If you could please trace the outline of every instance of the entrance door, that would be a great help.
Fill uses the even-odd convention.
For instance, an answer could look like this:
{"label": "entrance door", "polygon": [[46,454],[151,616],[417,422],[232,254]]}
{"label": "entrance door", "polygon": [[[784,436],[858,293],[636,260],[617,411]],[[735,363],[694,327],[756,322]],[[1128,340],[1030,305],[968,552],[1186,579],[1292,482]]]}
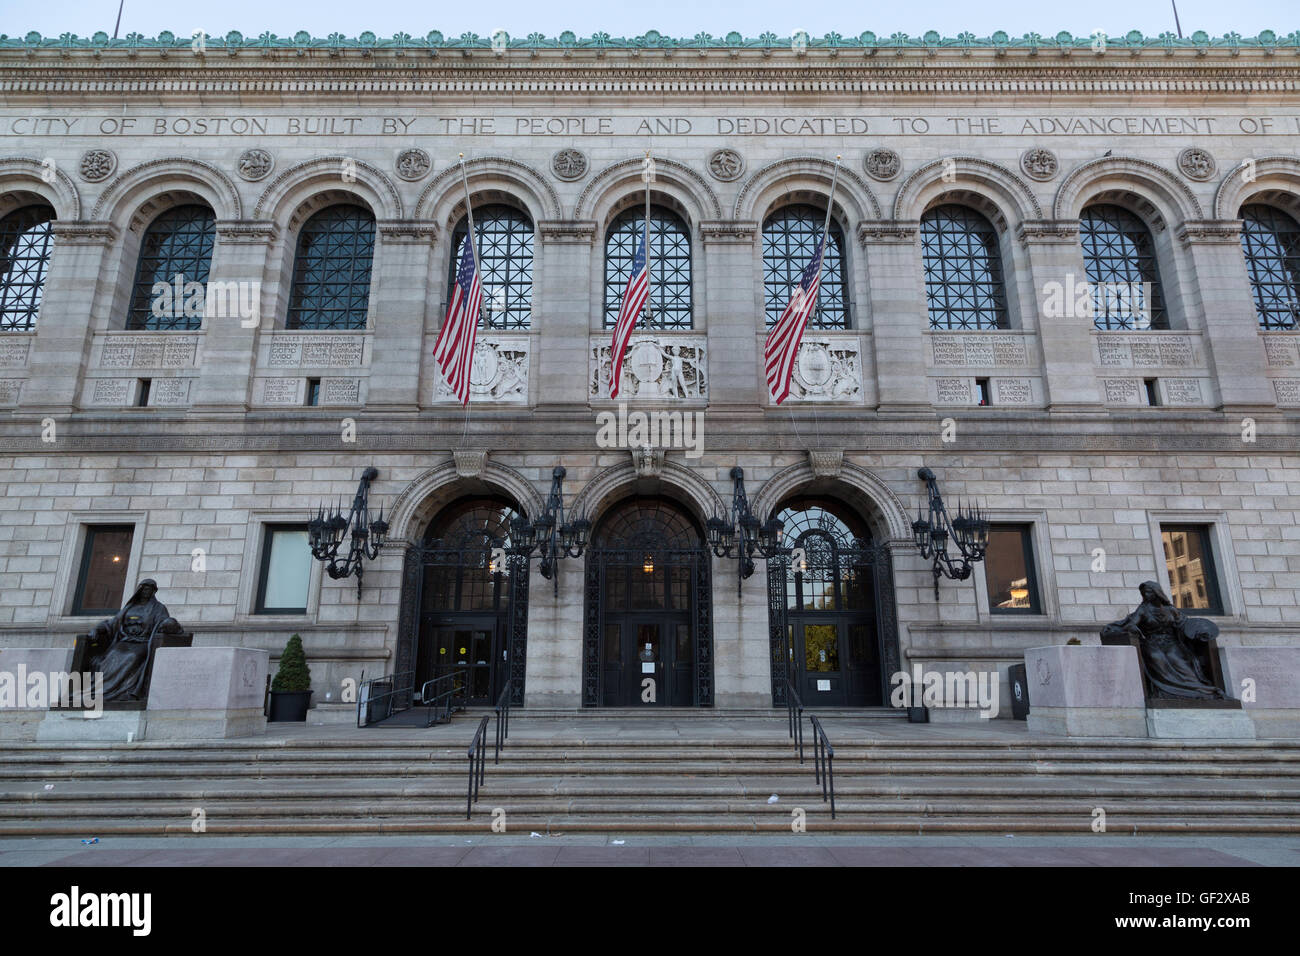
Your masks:
{"label": "entrance door", "polygon": [[842,616],[819,620],[797,619],[790,624],[794,670],[799,676],[797,684],[801,698],[806,706],[860,706],[868,702],[879,676],[871,649],[872,629],[868,624]]}
{"label": "entrance door", "polygon": [[[454,683],[462,690],[469,705],[494,705],[502,683],[502,674],[506,673],[505,655],[496,618],[436,618],[429,622],[429,639],[421,642],[416,678],[416,691],[420,690],[426,680],[461,670],[466,674]],[[436,686],[436,693],[449,688],[445,682]],[[503,666],[494,668],[494,662],[501,662]]]}
{"label": "entrance door", "polygon": [[630,616],[607,625],[604,670],[604,705],[637,707],[652,706],[692,706],[692,676],[694,660],[689,620],[659,616]]}

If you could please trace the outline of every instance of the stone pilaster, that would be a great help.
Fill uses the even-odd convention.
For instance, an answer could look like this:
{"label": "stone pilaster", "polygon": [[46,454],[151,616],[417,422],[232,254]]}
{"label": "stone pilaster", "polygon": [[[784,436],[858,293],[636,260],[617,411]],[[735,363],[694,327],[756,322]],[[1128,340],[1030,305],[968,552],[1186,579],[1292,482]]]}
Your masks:
{"label": "stone pilaster", "polygon": [[375,312],[369,324],[373,330],[371,368],[367,406],[383,411],[414,412],[422,404],[428,404],[433,396],[420,396],[421,367],[427,350],[424,346],[427,304],[434,298],[440,278],[433,268],[433,245],[440,234],[436,222],[380,221],[377,225],[379,243],[373,276]]}
{"label": "stone pilaster", "polygon": [[91,320],[92,306],[107,253],[118,236],[118,230],[108,222],[56,221],[51,224],[54,239],[39,316],[29,356],[29,377],[23,393],[25,407],[36,414],[69,413],[75,410],[84,367],[89,358],[92,338]]}
{"label": "stone pilaster", "polygon": [[1191,262],[1195,294],[1192,309],[1199,309],[1204,323],[1207,362],[1217,381],[1222,409],[1229,412],[1258,410],[1274,406],[1276,401],[1266,374],[1267,361],[1250,283],[1240,245],[1241,224],[1240,220],[1187,221],[1178,228],[1176,239],[1186,246]]}
{"label": "stone pilaster", "polygon": [[[588,357],[593,299],[589,279],[593,269],[603,268],[603,261],[594,256],[593,245],[597,232],[597,224],[591,221],[551,220],[538,222],[539,244],[535,272],[540,281],[534,284],[533,326],[536,331],[536,367],[538,380],[533,390],[538,402],[550,405],[588,405]],[[600,296],[595,297],[598,310]]]}
{"label": "stone pilaster", "polygon": [[927,391],[923,333],[927,325],[927,310],[919,240],[919,221],[880,220],[859,222],[857,233],[866,261],[872,320],[871,340],[874,350],[879,411],[887,413],[930,413],[932,409]]}
{"label": "stone pilaster", "polygon": [[756,313],[755,288],[762,288],[762,276],[755,274],[755,242],[759,223],[747,221],[709,221],[701,223],[702,249],[700,274],[707,277],[703,308],[695,308],[696,328],[703,324],[707,337],[710,406],[716,409],[722,403],[750,408],[764,404],[766,397],[762,384],[761,336],[766,329],[761,310]]}
{"label": "stone pilaster", "polygon": [[1037,314],[1036,319],[1045,402],[1050,411],[1101,411],[1103,406],[1093,358],[1092,332],[1094,325],[1091,316],[1075,314],[1076,298],[1073,293],[1087,282],[1080,245],[1078,220],[1041,220],[1023,222],[1017,227],[1016,236],[1027,252]]}
{"label": "stone pilaster", "polygon": [[[209,292],[221,287],[222,296],[209,295],[209,309],[205,316],[200,374],[195,383],[190,410],[201,412],[237,412],[249,409],[259,329],[274,322],[275,316],[264,314],[271,301],[262,295],[261,285],[265,269],[278,236],[278,228],[270,221],[248,220],[244,221],[219,221],[216,225],[216,238],[208,280]],[[255,304],[255,315],[241,315],[229,305]]]}

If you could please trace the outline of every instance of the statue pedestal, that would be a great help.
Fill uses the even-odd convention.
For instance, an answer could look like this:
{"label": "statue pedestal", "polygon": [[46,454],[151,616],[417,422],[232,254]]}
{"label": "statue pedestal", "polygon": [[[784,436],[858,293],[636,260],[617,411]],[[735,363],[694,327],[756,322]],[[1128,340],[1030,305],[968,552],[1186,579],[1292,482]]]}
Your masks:
{"label": "statue pedestal", "polygon": [[1219,653],[1225,684],[1231,694],[1241,698],[1242,712],[1253,720],[1259,738],[1300,738],[1300,647],[1262,646],[1219,646]]}
{"label": "statue pedestal", "polygon": [[190,647],[186,648],[159,648],[155,657],[146,714],[146,732],[149,740],[243,737],[265,733],[266,721],[263,711],[266,677],[269,665],[269,651],[238,647]]}
{"label": "statue pedestal", "polygon": [[97,716],[88,711],[67,709],[45,711],[31,739],[42,742],[82,741],[91,742],[133,742],[145,739],[146,717],[144,710],[105,710]]}
{"label": "statue pedestal", "polygon": [[1110,736],[1143,738],[1148,735],[1145,701],[1136,649],[1130,646],[1058,645],[1027,649],[1025,653],[1026,678],[1029,686],[1028,728],[1030,732],[1058,736]]}
{"label": "statue pedestal", "polygon": [[1238,708],[1189,707],[1175,706],[1171,707],[1148,707],[1147,712],[1147,732],[1149,737],[1156,738],[1256,739],[1256,727],[1250,716]]}

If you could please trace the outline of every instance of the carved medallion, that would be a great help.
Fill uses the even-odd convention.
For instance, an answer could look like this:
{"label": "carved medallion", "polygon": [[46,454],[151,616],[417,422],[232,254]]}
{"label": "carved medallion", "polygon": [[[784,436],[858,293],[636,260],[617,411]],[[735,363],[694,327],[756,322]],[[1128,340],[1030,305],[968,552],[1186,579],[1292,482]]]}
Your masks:
{"label": "carved medallion", "polygon": [[1056,156],[1050,150],[1042,148],[1034,148],[1022,153],[1020,164],[1023,172],[1032,179],[1039,181],[1046,181],[1054,178],[1059,169],[1059,164]]}
{"label": "carved medallion", "polygon": [[117,161],[114,153],[106,149],[92,149],[85,152],[81,158],[79,170],[80,175],[86,182],[99,182],[109,177],[116,170]]}
{"label": "carved medallion", "polygon": [[710,156],[707,164],[710,174],[720,181],[729,182],[736,180],[741,176],[744,170],[744,161],[737,151],[727,148],[715,150]]}
{"label": "carved medallion", "polygon": [[259,181],[268,176],[274,167],[274,161],[270,152],[260,148],[247,149],[239,156],[237,164],[237,172],[240,177],[248,181]]}
{"label": "carved medallion", "polygon": [[584,177],[588,170],[588,160],[582,152],[574,148],[565,148],[556,152],[552,159],[552,171],[557,178],[567,181],[573,181]]}
{"label": "carved medallion", "polygon": [[431,168],[431,161],[429,156],[423,149],[411,148],[400,153],[396,161],[396,172],[401,179],[408,181],[416,181],[427,175]]}
{"label": "carved medallion", "polygon": [[869,151],[864,160],[864,169],[870,177],[879,181],[889,181],[897,177],[901,170],[901,157],[894,151],[883,147]]}
{"label": "carved medallion", "polygon": [[1197,147],[1190,147],[1181,151],[1177,159],[1178,167],[1185,176],[1193,180],[1200,181],[1207,181],[1215,174],[1216,164],[1212,156],[1204,149]]}

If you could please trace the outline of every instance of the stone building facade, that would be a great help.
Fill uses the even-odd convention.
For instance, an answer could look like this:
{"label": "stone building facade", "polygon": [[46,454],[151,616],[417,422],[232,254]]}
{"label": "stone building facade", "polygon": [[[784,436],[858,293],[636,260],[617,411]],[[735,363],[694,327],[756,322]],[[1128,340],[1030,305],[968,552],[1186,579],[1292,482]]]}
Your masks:
{"label": "stone building facade", "polygon": [[[636,704],[644,642],[666,683],[658,703],[764,708],[783,698],[787,660],[814,704],[881,705],[890,673],[911,668],[1004,672],[1030,646],[1096,639],[1101,624],[1124,616],[1149,578],[1219,623],[1224,643],[1295,645],[1300,614],[1300,245],[1300,64],[1297,38],[890,38],[635,38],[175,38],[0,39],[0,204],[9,277],[0,342],[0,646],[63,646],[147,576],[200,643],[281,649],[291,633],[304,637],[319,702],[339,700],[345,679],[487,661],[482,698],[513,674],[526,707]],[[608,396],[609,309],[627,278],[609,267],[640,228],[645,153],[654,157],[651,325],[635,333],[624,373],[624,415],[670,411],[699,426],[692,442],[600,430],[620,409]],[[433,362],[469,189],[490,265],[468,412],[450,395]],[[356,586],[301,558],[301,530],[319,504],[350,500],[366,467],[379,469],[370,498],[390,522],[389,543]],[[999,536],[969,580],[935,582],[910,525],[927,500],[919,468],[931,467],[948,502],[978,502]],[[526,583],[484,570],[509,515],[541,516],[558,465],[567,517],[593,521],[592,541],[546,580],[534,555]],[[805,336],[789,401],[773,405],[763,377],[763,342],[817,236],[836,179],[820,316]],[[708,518],[730,515],[737,465],[755,517],[785,516],[789,545],[799,532],[813,569],[758,559],[750,576],[705,545]],[[140,279],[161,260],[186,258],[228,298],[184,316],[184,282],[161,320],[140,305]],[[1127,275],[1147,308],[1087,312],[1078,290]],[[87,596],[96,581],[123,588],[112,600]],[[279,608],[267,588],[299,596]]]}

